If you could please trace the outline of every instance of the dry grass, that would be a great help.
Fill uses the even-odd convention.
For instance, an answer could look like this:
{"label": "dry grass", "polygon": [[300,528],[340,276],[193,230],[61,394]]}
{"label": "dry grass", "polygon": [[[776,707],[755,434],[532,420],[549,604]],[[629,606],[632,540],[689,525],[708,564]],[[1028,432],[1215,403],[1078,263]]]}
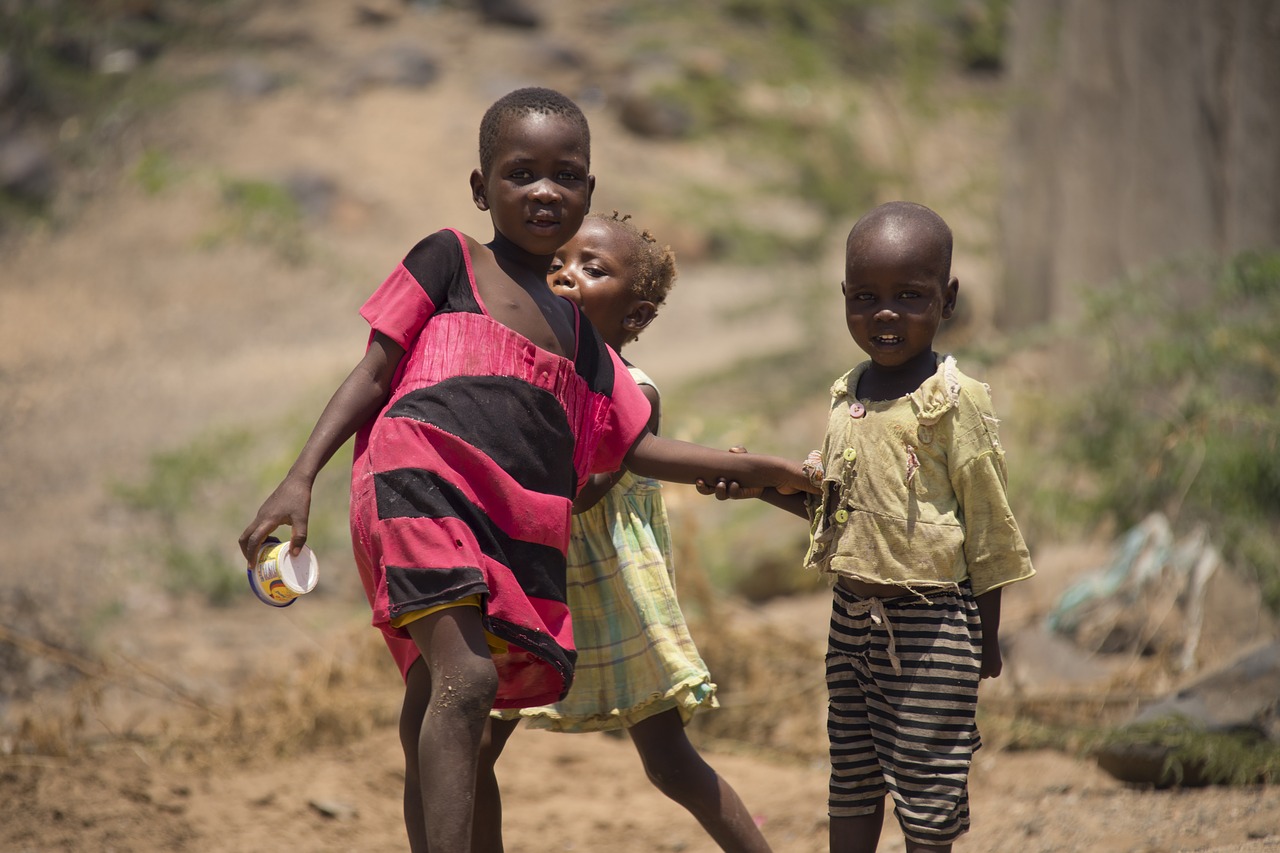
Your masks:
{"label": "dry grass", "polygon": [[[36,689],[9,714],[8,733],[0,742],[3,752],[12,755],[69,757],[88,754],[106,740],[122,738],[156,755],[197,755],[216,744],[219,756],[246,759],[256,756],[281,756],[308,749],[351,742],[380,727],[395,726],[402,686],[394,670],[386,666],[384,647],[375,633],[366,629],[336,638],[341,654],[318,649],[299,652],[283,677],[277,667],[266,665],[236,686],[229,701],[218,702],[191,690],[180,681],[138,660],[115,654],[111,660],[74,654],[49,643],[0,628],[0,643],[73,671],[71,686],[45,692]],[[121,695],[145,696],[160,703],[161,712],[117,720],[109,719],[110,697]]]}

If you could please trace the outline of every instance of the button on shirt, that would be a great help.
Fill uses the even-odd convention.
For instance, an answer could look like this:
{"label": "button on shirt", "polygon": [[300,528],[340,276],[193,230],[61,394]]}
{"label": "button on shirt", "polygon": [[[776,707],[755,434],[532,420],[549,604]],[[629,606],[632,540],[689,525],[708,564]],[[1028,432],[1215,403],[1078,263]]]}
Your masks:
{"label": "button on shirt", "polygon": [[821,492],[810,501],[811,541],[805,564],[817,570],[846,575],[871,583],[893,584],[916,590],[950,587],[969,579],[975,596],[1034,574],[1026,546],[1007,502],[1005,462],[987,386],[961,373],[949,355],[934,374],[910,395],[892,401],[857,401],[856,385],[870,363],[862,363],[832,385],[832,405],[821,454],[825,467]]}

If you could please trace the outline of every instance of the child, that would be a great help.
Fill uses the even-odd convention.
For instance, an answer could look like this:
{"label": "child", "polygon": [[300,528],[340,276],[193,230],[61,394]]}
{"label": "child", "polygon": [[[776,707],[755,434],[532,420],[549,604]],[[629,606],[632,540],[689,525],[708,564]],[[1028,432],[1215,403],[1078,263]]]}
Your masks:
{"label": "child", "polygon": [[879,840],[886,793],[891,796],[910,851],[947,851],[969,825],[967,778],[972,752],[980,746],[975,716],[979,678],[999,676],[1002,664],[998,640],[1001,587],[1034,575],[1027,550],[1005,497],[1006,469],[987,386],[961,373],[952,357],[938,358],[933,349],[934,333],[955,308],[959,282],[950,273],[952,235],[939,215],[918,204],[894,202],[876,208],[855,223],[846,242],[845,315],[852,340],[871,357],[835,382],[824,445],[805,463],[821,490],[814,500],[740,488],[731,482],[698,488],[722,498],[757,496],[811,518],[811,542],[805,565],[836,576],[826,667],[830,698],[828,728],[831,747],[830,850],[874,851]]}
{"label": "child", "polygon": [[399,730],[406,757],[405,818],[412,850],[463,851],[470,849],[477,752],[488,711],[559,700],[571,683],[575,653],[563,583],[572,498],[590,473],[626,466],[639,473],[682,482],[725,476],[756,486],[810,488],[798,466],[776,458],[745,465],[747,457],[654,437],[646,428],[650,406],[618,359],[569,301],[553,296],[544,280],[554,253],[573,236],[588,211],[593,188],[588,122],[573,101],[551,90],[530,87],[502,97],[484,114],[479,135],[480,166],[470,177],[473,202],[493,221],[494,237],[485,245],[455,230],[441,230],[417,244],[361,309],[372,330],[366,354],[330,400],[293,466],[240,538],[242,552],[251,563],[264,538],[282,523],[292,525],[291,550],[305,543],[311,490],[316,474],[349,436],[356,434],[351,493],[351,524],[356,561],[371,607],[407,683]]}
{"label": "child", "polygon": [[[725,851],[767,851],[769,847],[737,793],[701,758],[686,736],[684,726],[698,709],[716,707],[713,683],[687,629],[675,595],[670,536],[659,482],[622,470],[592,476],[576,498],[568,559],[568,600],[574,623],[574,639],[579,653],[573,686],[562,702],[518,711],[493,712],[487,748],[482,750],[473,851],[502,852],[500,794],[493,766],[521,716],[531,725],[567,733],[627,729],[653,785],[690,811]],[[553,291],[576,303],[611,348],[618,352],[650,324],[676,278],[674,254],[615,212],[612,217],[590,215],[573,239],[558,252],[547,277]],[[651,380],[637,367],[628,368],[653,407],[647,426],[656,434],[659,420],[659,395]]]}

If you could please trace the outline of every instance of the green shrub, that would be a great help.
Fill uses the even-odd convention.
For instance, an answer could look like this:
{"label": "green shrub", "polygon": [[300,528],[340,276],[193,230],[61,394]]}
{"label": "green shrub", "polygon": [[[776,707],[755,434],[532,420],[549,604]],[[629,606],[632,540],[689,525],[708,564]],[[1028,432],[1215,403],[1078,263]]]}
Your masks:
{"label": "green shrub", "polygon": [[173,185],[179,179],[178,170],[173,161],[166,152],[154,149],[147,149],[139,157],[132,171],[133,177],[147,195],[158,195]]}
{"label": "green shrub", "polygon": [[287,188],[280,184],[267,181],[229,178],[221,180],[223,214],[221,223],[203,235],[201,242],[205,248],[214,248],[228,242],[239,241],[268,248],[286,262],[297,263],[305,261],[309,250],[305,225],[301,208]]}
{"label": "green shrub", "polygon": [[1158,763],[1159,786],[1220,784],[1227,785],[1271,784],[1280,781],[1280,746],[1267,740],[1261,732],[1250,729],[1212,731],[1185,719],[1170,718],[1125,726],[1111,730],[1100,737],[1093,750],[1100,755],[1110,754],[1148,756]]}
{"label": "green shrub", "polygon": [[1096,380],[1080,396],[1069,401],[1058,421],[1065,462],[1084,467],[1090,486],[1064,498],[1084,501],[1093,514],[1114,518],[1123,528],[1133,525],[1151,511],[1161,510],[1172,518],[1208,523],[1213,540],[1232,563],[1256,574],[1273,609],[1280,606],[1280,422],[1280,253],[1247,252],[1220,266],[1176,264],[1094,295],[1080,333],[1082,342],[1097,348]]}

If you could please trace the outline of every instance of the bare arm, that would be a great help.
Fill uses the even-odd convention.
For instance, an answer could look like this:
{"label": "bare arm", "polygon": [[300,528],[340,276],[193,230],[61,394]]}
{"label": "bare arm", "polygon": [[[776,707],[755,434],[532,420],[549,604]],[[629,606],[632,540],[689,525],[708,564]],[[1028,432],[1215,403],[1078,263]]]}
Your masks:
{"label": "bare arm", "polygon": [[[696,490],[702,495],[714,495],[719,501],[730,500],[758,499],[803,518],[808,519],[805,494],[800,492],[792,493],[780,493],[777,489],[758,487],[746,488],[739,483],[721,479],[712,484],[700,478],[695,484]],[[747,453],[747,449],[741,445],[736,445],[730,448],[731,453]]]}
{"label": "bare arm", "polygon": [[999,645],[999,630],[1001,607],[1001,588],[996,588],[976,597],[976,601],[983,633],[980,678],[997,678],[1002,672],[1002,656]]}
{"label": "bare arm", "polygon": [[[625,465],[612,473],[604,474],[595,474],[591,476],[575,498],[572,510],[574,514],[585,512],[601,500],[620,480],[627,469]],[[647,429],[656,436],[660,417],[660,396],[656,388],[645,383],[638,386],[650,403],[651,409]]]}
{"label": "bare arm", "polygon": [[620,481],[626,470],[625,466],[611,473],[591,475],[578,493],[573,502],[572,509],[573,514],[579,514],[588,510],[596,504]]}
{"label": "bare arm", "polygon": [[[756,487],[750,488],[743,487],[737,482],[721,479],[713,485],[700,478],[695,484],[697,491],[704,495],[714,495],[719,501],[732,500],[759,499],[769,504],[801,517],[807,519],[806,495],[802,493],[781,493],[777,489]],[[735,449],[730,452],[746,452]]]}
{"label": "bare arm", "polygon": [[656,436],[646,430],[631,448],[625,459],[626,466],[638,474],[666,481],[695,484],[700,480],[705,482],[732,481],[744,487],[771,487],[785,493],[816,490],[798,464],[779,457],[717,450],[686,442]]}
{"label": "bare arm", "polygon": [[767,489],[758,497],[763,501],[807,520],[808,514],[806,503],[806,497],[805,493],[783,494],[774,489]]}
{"label": "bare arm", "polygon": [[332,396],[295,461],[284,479],[262,505],[255,518],[240,536],[239,542],[242,553],[250,564],[254,562],[262,541],[279,526],[286,523],[292,527],[291,551],[296,553],[306,541],[311,492],[316,476],[333,455],[362,425],[375,416],[387,401],[394,372],[404,352],[402,348],[380,333],[376,333],[365,355]]}

